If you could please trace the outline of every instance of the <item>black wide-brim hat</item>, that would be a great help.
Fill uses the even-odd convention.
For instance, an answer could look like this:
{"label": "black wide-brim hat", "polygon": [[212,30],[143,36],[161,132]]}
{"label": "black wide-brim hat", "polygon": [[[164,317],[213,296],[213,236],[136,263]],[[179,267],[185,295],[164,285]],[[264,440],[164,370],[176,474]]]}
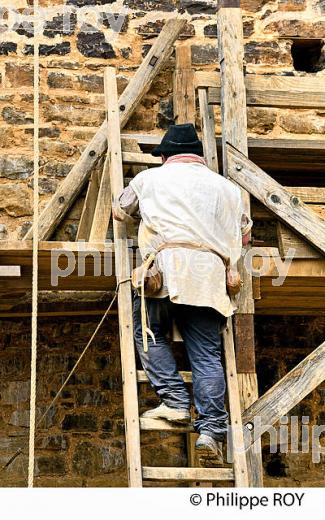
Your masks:
{"label": "black wide-brim hat", "polygon": [[156,157],[163,155],[175,155],[185,153],[191,153],[203,156],[203,146],[200,140],[193,124],[183,124],[179,125],[171,125],[162,140],[161,144],[154,148],[151,154]]}

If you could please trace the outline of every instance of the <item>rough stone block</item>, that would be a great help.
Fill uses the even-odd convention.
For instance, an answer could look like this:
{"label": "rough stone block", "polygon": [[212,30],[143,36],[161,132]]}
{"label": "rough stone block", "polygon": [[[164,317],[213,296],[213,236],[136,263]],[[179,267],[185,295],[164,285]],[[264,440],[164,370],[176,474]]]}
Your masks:
{"label": "rough stone block", "polygon": [[175,8],[173,1],[169,0],[124,0],[124,5],[129,8],[137,11],[141,10],[146,11],[165,11],[169,12],[174,10]]}
{"label": "rough stone block", "polygon": [[66,13],[65,16],[59,14],[50,20],[46,21],[44,28],[44,36],[50,38],[54,38],[55,36],[66,35],[73,35],[77,22],[77,18],[75,13]]}
{"label": "rough stone block", "polygon": [[[63,42],[61,43],[49,45],[44,44],[40,44],[39,48],[39,52],[40,56],[58,55],[63,56],[70,53],[71,48],[70,46],[70,42]],[[33,55],[34,53],[34,49],[33,45],[26,45],[23,51],[25,55]]]}
{"label": "rough stone block", "polygon": [[43,437],[37,437],[35,445],[37,450],[38,449],[51,450],[56,451],[67,450],[69,445],[68,436],[59,434],[53,434],[55,435],[50,435]]}
{"label": "rough stone block", "polygon": [[57,456],[36,456],[35,461],[35,476],[50,475],[56,475],[60,476],[65,474],[66,472],[65,460],[63,456],[55,455]]}
{"label": "rough stone block", "polygon": [[16,406],[20,403],[29,401],[30,391],[30,381],[12,381],[5,385],[5,386],[1,391],[1,404],[8,405],[16,405]]}
{"label": "rough stone block", "polygon": [[218,62],[218,48],[214,45],[192,45],[192,63],[198,65],[209,64]]}
{"label": "rough stone block", "polygon": [[273,21],[266,25],[264,29],[266,33],[274,33],[279,35],[279,36],[288,38],[293,37],[299,37],[308,39],[313,38],[324,38],[325,32],[325,21],[309,22],[311,21],[300,19],[295,19],[291,20],[283,19]]}
{"label": "rough stone block", "polygon": [[258,11],[266,4],[271,0],[241,0],[241,4],[240,4],[242,9],[245,10],[256,13]]}
{"label": "rough stone block", "polygon": [[275,41],[262,42],[253,41],[245,44],[245,59],[248,64],[283,65],[292,65],[291,44],[288,42],[282,41],[284,42],[279,43]]}
{"label": "rough stone block", "polygon": [[8,106],[9,107],[4,107],[1,114],[3,119],[9,124],[20,125],[33,124],[33,117],[29,114],[17,108]]}
{"label": "rough stone block", "polygon": [[11,87],[17,88],[23,86],[33,86],[33,65],[20,65],[17,63],[6,63],[5,68],[5,76],[7,81]]}
{"label": "rough stone block", "polygon": [[18,156],[8,155],[0,156],[0,179],[1,177],[13,180],[21,180],[26,179],[32,175],[33,171],[33,160],[30,158],[22,155]]}
{"label": "rough stone block", "polygon": [[93,389],[78,389],[76,396],[76,401],[78,406],[96,406],[96,407],[100,406],[107,405],[108,401],[108,396],[103,393],[97,390]]}
{"label": "rough stone block", "polygon": [[72,463],[73,467],[73,472],[78,475],[89,477],[92,477],[101,473],[107,473],[123,467],[125,463],[124,450],[111,447],[106,447],[98,446],[89,442],[84,442],[79,444],[78,444],[73,455]]}
{"label": "rough stone block", "polygon": [[180,0],[179,5],[180,10],[184,10],[190,14],[216,14],[218,7],[217,2],[210,0],[197,1],[189,0]]}
{"label": "rough stone block", "polygon": [[9,184],[0,185],[0,209],[5,211],[9,215],[15,217],[20,217],[34,214],[33,213],[30,190],[24,185],[13,184],[11,183]]}
{"label": "rough stone block", "polygon": [[105,35],[101,32],[79,32],[77,38],[77,48],[81,54],[87,57],[91,57],[107,59],[112,59],[116,58],[116,54],[111,44],[105,39]]}
{"label": "rough stone block", "polygon": [[266,108],[248,107],[248,129],[252,132],[261,135],[266,134],[272,131],[275,126],[276,122],[276,117],[277,113],[275,110]]}
{"label": "rough stone block", "polygon": [[98,127],[105,118],[105,113],[104,109],[102,110],[90,108],[71,106],[59,103],[48,105],[45,110],[44,117],[47,122],[68,123],[77,126],[87,126]]}
{"label": "rough stone block", "polygon": [[279,124],[281,128],[288,132],[295,134],[325,134],[325,122],[324,118],[315,115],[311,113],[302,113],[291,111],[279,115]]}
{"label": "rough stone block", "polygon": [[49,162],[45,165],[44,169],[44,173],[50,177],[56,177],[60,178],[62,177],[66,177],[70,171],[73,165],[59,162]]}
{"label": "rough stone block", "polygon": [[307,6],[307,4],[306,0],[279,0],[278,5],[279,12],[280,11],[300,11],[304,10]]}
{"label": "rough stone block", "polygon": [[67,414],[64,418],[62,424],[62,429],[65,431],[89,431],[93,432],[97,431],[97,419],[95,415],[86,413],[79,414]]}
{"label": "rough stone block", "polygon": [[8,56],[10,54],[16,54],[17,50],[17,44],[12,42],[4,42],[0,43],[0,55],[4,55]]}

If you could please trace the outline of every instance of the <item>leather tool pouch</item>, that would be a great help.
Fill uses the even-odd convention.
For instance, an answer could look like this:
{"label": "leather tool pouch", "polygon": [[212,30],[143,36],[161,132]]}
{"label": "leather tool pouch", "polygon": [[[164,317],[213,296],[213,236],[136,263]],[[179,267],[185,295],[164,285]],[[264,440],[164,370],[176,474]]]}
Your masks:
{"label": "leather tool pouch", "polygon": [[[161,290],[163,283],[163,278],[162,274],[158,269],[156,263],[153,261],[152,265],[147,270],[144,264],[137,268],[132,271],[132,284],[133,288],[137,290],[140,295],[141,293],[141,286],[142,282],[143,274],[144,272],[144,290],[145,297],[150,297],[154,296]],[[144,270],[146,270],[145,274]]]}

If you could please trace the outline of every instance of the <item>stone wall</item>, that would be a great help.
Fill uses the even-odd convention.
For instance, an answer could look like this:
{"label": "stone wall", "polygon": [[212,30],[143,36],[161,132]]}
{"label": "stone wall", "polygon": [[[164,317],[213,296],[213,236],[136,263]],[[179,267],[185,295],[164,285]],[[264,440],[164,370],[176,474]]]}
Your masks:
{"label": "stone wall", "polygon": [[[47,15],[41,46],[41,169],[40,192],[42,208],[68,173],[91,136],[104,118],[103,69],[109,64],[117,67],[119,91],[123,90],[166,20],[180,10],[188,19],[188,25],[177,44],[191,45],[194,68],[213,70],[217,67],[216,2],[180,0],[127,0],[116,2],[109,0],[42,0],[41,6],[57,5]],[[86,359],[39,431],[36,454],[36,484],[42,486],[126,486],[126,480],[122,398],[117,326],[115,317],[102,329]],[[32,29],[26,23],[5,30],[9,22],[4,11],[0,28],[0,239],[22,238],[32,220],[33,124],[33,50],[31,42]],[[242,0],[247,73],[307,74],[295,69],[291,49],[296,37],[323,40],[325,36],[325,0]],[[28,428],[30,349],[30,320],[2,320],[0,324],[0,466],[27,440]],[[265,391],[321,342],[325,321],[320,318],[269,318],[257,317],[257,359],[261,391]],[[40,416],[67,374],[97,323],[95,319],[40,319],[38,370],[39,377],[37,405]],[[249,111],[249,134],[255,136],[274,137],[300,136],[325,140],[324,110],[281,110],[252,107]],[[172,57],[130,120],[126,130],[152,132],[163,131],[172,121],[172,76],[174,61]],[[278,486],[323,485],[323,467],[312,463],[310,454],[269,454],[267,436],[264,440],[266,484]],[[143,464],[179,466],[186,464],[185,437],[147,432],[143,437]],[[320,388],[309,396],[292,412],[310,416],[313,424],[324,424],[324,389]],[[27,485],[27,449],[0,477],[0,485],[9,486]],[[56,235],[57,239],[74,240],[82,203],[79,199]],[[86,5],[93,8],[100,23],[89,35],[77,16]],[[120,14],[122,6],[127,12],[120,33],[113,38],[108,12]],[[152,391],[142,388],[140,396],[141,411],[156,402]],[[63,30],[62,9],[65,5],[78,9],[71,16],[69,30]],[[312,74],[324,75],[324,52],[312,64]],[[13,0],[10,4],[22,14],[31,2],[27,0]],[[220,132],[220,117],[216,109],[217,131]],[[9,2],[0,0],[0,7]],[[184,368],[187,362],[180,356]]]}
{"label": "stone wall", "polygon": [[[76,0],[58,1],[42,0],[44,21],[40,48],[41,58],[41,175],[40,184],[41,206],[45,205],[76,161],[84,147],[104,117],[103,80],[103,68],[109,64],[117,67],[120,93],[124,88],[166,20],[182,12],[189,22],[178,42],[191,47],[195,69],[215,69],[217,60],[216,1],[166,0]],[[16,18],[3,6],[9,3],[1,0],[0,43],[0,239],[15,239],[24,236],[32,217],[32,183],[33,81],[33,47],[31,41],[33,29],[26,15],[30,0],[12,0],[11,9],[17,9]],[[243,9],[247,73],[306,74],[302,71],[295,71],[291,50],[295,37],[320,39],[320,47],[325,35],[325,5],[323,0],[243,0],[241,4]],[[322,138],[325,133],[324,110],[280,110],[264,108],[249,108],[249,131],[251,135],[271,137],[295,135]],[[175,58],[171,59],[139,106],[126,129],[152,132],[165,129],[172,121],[172,74]],[[68,217],[67,225],[61,227],[57,238],[70,240],[74,238],[82,204],[78,203]],[[325,52],[311,57],[313,74],[324,74]],[[217,132],[220,132],[220,117],[217,110]],[[87,5],[91,12],[86,14]]]}
{"label": "stone wall", "polygon": [[[50,413],[38,429],[36,444],[36,486],[126,486],[125,447],[120,362],[119,355],[117,322],[115,317],[108,319],[82,363]],[[2,320],[0,334],[0,466],[6,463],[15,452],[28,441],[30,350],[30,320]],[[256,320],[257,340],[257,362],[260,391],[262,394],[303,359],[323,338],[324,318],[264,318],[259,316]],[[40,322],[39,331],[37,411],[39,418],[60,386],[97,325],[97,319],[42,318]],[[324,462],[315,465],[311,459],[311,453],[281,453],[281,445],[277,445],[275,452],[270,454],[268,434],[263,441],[265,484],[271,486],[323,486]],[[158,466],[183,466],[187,464],[185,436],[158,432],[143,432],[142,437],[143,464]],[[324,384],[312,393],[292,411],[291,415],[310,417],[310,424],[324,424],[325,404]],[[0,474],[0,486],[26,486],[28,447],[24,451],[9,468]],[[142,385],[140,395],[140,411],[158,403],[149,385]],[[175,351],[181,369],[188,369],[187,361],[182,354],[182,347],[177,346]],[[299,435],[299,452],[301,447]]]}

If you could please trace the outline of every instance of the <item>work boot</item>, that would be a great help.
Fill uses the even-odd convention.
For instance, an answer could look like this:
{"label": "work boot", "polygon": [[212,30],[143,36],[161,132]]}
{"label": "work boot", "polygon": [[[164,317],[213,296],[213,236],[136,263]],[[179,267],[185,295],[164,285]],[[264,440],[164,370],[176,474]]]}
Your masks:
{"label": "work boot", "polygon": [[159,406],[151,410],[144,412],[141,416],[141,418],[160,419],[164,419],[171,422],[184,423],[189,423],[191,420],[191,416],[189,410],[183,409],[172,408],[163,403],[162,402]]}
{"label": "work boot", "polygon": [[224,463],[223,456],[223,444],[221,441],[217,441],[209,435],[204,434],[200,434],[200,435],[196,442],[195,448],[199,458],[200,464],[204,467],[213,467],[217,465],[221,465]]}

